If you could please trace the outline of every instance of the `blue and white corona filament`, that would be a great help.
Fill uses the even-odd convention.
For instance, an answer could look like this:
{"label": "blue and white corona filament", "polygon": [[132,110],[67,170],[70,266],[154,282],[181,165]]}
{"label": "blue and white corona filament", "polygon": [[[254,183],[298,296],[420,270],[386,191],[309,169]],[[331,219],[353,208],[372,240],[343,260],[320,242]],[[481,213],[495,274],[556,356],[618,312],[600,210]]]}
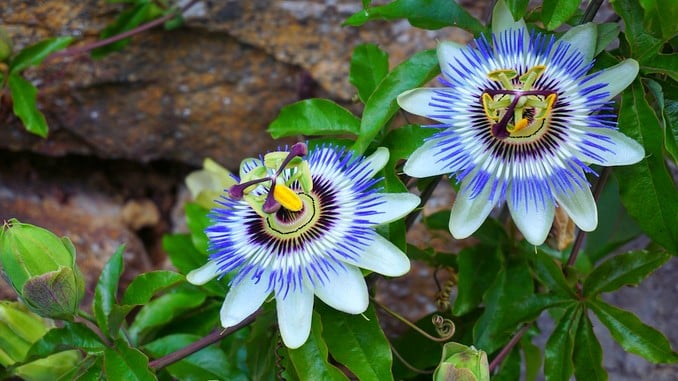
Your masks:
{"label": "blue and white corona filament", "polygon": [[233,271],[235,275],[221,310],[221,322],[224,327],[234,326],[259,308],[269,295],[274,294],[281,336],[289,348],[300,347],[309,336],[315,294],[330,307],[352,314],[363,313],[368,305],[368,292],[360,267],[390,276],[404,275],[410,268],[409,259],[394,245],[376,233],[375,226],[398,219],[412,211],[419,203],[419,197],[407,193],[397,194],[380,193],[375,175],[388,161],[388,150],[381,148],[369,157],[354,157],[351,153],[333,145],[320,146],[308,152],[305,144],[297,143],[287,152],[272,152],[259,159],[246,159],[241,166],[239,184],[232,186],[211,215],[213,223],[206,231],[209,241],[210,259],[206,265],[188,274],[187,279],[193,284],[203,284],[213,278]]}
{"label": "blue and white corona filament", "polygon": [[557,40],[553,36],[528,32],[523,19],[515,23],[504,2],[500,0],[494,10],[491,42],[482,37],[475,40],[475,46],[466,46],[450,42],[442,42],[437,49],[444,87],[415,89],[401,94],[397,101],[406,111],[436,120],[441,131],[428,140],[411,155],[404,168],[405,173],[416,178],[453,173],[460,183],[460,190],[452,207],[449,228],[455,238],[466,238],[476,231],[494,207],[505,201],[516,225],[530,243],[538,245],[545,241],[554,217],[555,206],[561,206],[581,230],[590,231],[597,227],[597,210],[585,174],[593,172],[588,164],[607,166],[634,164],[645,156],[641,145],[617,131],[611,99],[631,83],[638,73],[638,63],[631,58],[607,69],[590,74],[596,47],[596,26],[590,23],[573,28]]}

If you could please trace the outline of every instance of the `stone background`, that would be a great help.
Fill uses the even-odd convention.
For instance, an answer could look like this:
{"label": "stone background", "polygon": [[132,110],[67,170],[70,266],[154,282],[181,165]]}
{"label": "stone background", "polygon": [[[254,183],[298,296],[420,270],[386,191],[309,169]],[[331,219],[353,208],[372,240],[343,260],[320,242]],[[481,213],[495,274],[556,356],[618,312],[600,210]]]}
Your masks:
{"label": "stone background", "polygon": [[[40,89],[39,104],[50,124],[50,137],[44,140],[26,133],[4,104],[0,104],[0,219],[16,218],[46,227],[60,235],[69,235],[79,252],[78,260],[91,288],[105,262],[119,244],[126,244],[126,280],[147,269],[168,266],[160,242],[163,233],[182,229],[181,205],[187,194],[182,179],[208,156],[234,169],[242,158],[274,148],[277,144],[264,131],[283,106],[308,97],[328,97],[359,112],[352,99],[356,93],[348,82],[348,64],[353,47],[362,42],[376,43],[389,52],[392,67],[416,51],[435,47],[437,39],[467,42],[471,35],[452,28],[434,32],[412,29],[406,21],[369,23],[360,28],[342,27],[340,23],[362,6],[360,0],[314,0],[306,1],[256,0],[199,1],[186,14],[184,27],[169,32],[158,28],[136,35],[124,50],[96,60],[84,55],[55,59],[25,73]],[[12,37],[17,49],[49,36],[66,35],[77,37],[77,45],[97,40],[98,32],[118,14],[122,6],[99,0],[4,0],[0,10],[0,24]],[[674,346],[678,346],[678,308],[674,300],[677,291],[678,264],[675,259],[637,289],[626,289],[609,296],[615,303],[638,313],[642,319],[668,333]],[[678,379],[676,368],[654,366],[636,356],[625,354],[608,338],[604,339],[605,359],[612,380],[651,379],[661,380]],[[419,265],[390,297],[409,299],[400,305],[417,306],[403,313],[414,319],[431,311],[434,286],[430,269]],[[464,5],[477,17],[486,18],[488,2],[467,0]],[[449,206],[452,190],[441,188],[433,202]],[[451,244],[446,236],[423,237],[414,235],[412,239]],[[0,284],[0,297],[12,297],[10,290]],[[402,294],[402,290],[419,289],[418,295]]]}

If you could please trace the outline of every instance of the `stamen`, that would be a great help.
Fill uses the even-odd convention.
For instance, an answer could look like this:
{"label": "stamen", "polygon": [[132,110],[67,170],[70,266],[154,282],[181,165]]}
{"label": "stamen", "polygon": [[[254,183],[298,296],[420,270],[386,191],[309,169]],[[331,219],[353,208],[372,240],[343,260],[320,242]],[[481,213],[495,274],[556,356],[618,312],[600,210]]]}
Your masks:
{"label": "stamen", "polygon": [[522,119],[521,119],[516,123],[514,128],[512,132],[517,132],[523,129],[528,126],[529,122],[528,119],[524,118]]}
{"label": "stamen", "polygon": [[298,194],[288,187],[286,185],[277,183],[274,187],[273,190],[274,199],[284,208],[293,212],[296,212],[301,210],[304,204]]}

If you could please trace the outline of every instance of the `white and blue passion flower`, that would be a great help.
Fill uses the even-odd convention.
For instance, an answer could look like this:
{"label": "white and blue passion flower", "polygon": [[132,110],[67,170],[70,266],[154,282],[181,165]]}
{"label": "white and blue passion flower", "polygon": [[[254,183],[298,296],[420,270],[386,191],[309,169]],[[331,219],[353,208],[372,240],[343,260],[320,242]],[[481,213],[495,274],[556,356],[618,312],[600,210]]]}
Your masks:
{"label": "white and blue passion flower", "polygon": [[241,164],[239,184],[232,186],[211,213],[212,225],[205,230],[209,240],[210,257],[206,265],[189,273],[186,279],[193,284],[203,284],[218,276],[235,272],[220,313],[221,323],[225,328],[236,325],[258,309],[271,294],[275,297],[278,322],[282,339],[287,347],[296,348],[302,345],[309,336],[315,295],[331,307],[350,314],[363,313],[368,305],[368,289],[359,267],[389,276],[400,276],[409,271],[410,261],[403,252],[375,231],[375,226],[397,220],[410,212],[421,202],[417,196],[406,193],[379,193],[379,179],[374,176],[388,163],[389,151],[381,147],[368,157],[358,157],[336,145],[321,145],[309,151],[304,143],[297,143],[288,150],[269,153],[261,159],[247,159]]}
{"label": "white and blue passion flower", "polygon": [[451,211],[449,230],[455,238],[463,239],[475,232],[495,207],[505,201],[517,227],[531,244],[540,245],[545,241],[551,227],[556,206],[561,207],[581,230],[592,231],[597,227],[597,209],[585,173],[594,173],[588,165],[612,166],[634,164],[644,157],[644,149],[637,142],[617,131],[612,99],[636,78],[639,64],[631,58],[604,70],[591,73],[598,29],[591,23],[572,28],[557,41],[553,36],[528,31],[523,20],[515,22],[504,2],[500,0],[494,9],[491,42],[482,37],[475,40],[475,47],[442,41],[437,49],[444,87],[414,89],[400,95],[397,102],[406,111],[436,120],[441,131],[428,140],[411,155],[404,167],[404,172],[414,178],[453,173],[461,186]]}

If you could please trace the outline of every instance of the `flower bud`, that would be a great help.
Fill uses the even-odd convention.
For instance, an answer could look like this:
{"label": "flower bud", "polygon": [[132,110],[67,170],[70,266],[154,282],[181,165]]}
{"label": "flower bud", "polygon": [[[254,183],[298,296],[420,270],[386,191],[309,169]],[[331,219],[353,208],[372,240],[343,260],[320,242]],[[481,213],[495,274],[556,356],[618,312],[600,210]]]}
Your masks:
{"label": "flower bud", "polygon": [[203,169],[189,174],[186,179],[186,184],[194,200],[200,205],[210,210],[217,205],[215,201],[227,189],[237,183],[229,171],[209,158],[204,160]]}
{"label": "flower bud", "polygon": [[458,343],[451,342],[445,344],[441,362],[435,372],[433,379],[435,381],[489,381],[489,367],[486,353],[478,350],[472,346],[468,347]]}
{"label": "flower bud", "polygon": [[65,237],[61,239],[48,230],[12,219],[2,229],[0,233],[0,262],[3,268],[5,276],[24,303],[32,310],[41,316],[59,319],[69,319],[77,312],[79,304],[84,294],[84,281],[80,272],[75,263],[75,249],[69,239]]}
{"label": "flower bud", "polygon": [[42,337],[46,333],[48,329],[46,321],[35,314],[27,310],[20,302],[0,301],[0,365],[7,367],[17,362],[23,361],[32,344]]}
{"label": "flower bud", "polygon": [[11,39],[4,29],[0,28],[0,62],[6,61],[7,59],[11,57],[13,50],[12,42]]}

